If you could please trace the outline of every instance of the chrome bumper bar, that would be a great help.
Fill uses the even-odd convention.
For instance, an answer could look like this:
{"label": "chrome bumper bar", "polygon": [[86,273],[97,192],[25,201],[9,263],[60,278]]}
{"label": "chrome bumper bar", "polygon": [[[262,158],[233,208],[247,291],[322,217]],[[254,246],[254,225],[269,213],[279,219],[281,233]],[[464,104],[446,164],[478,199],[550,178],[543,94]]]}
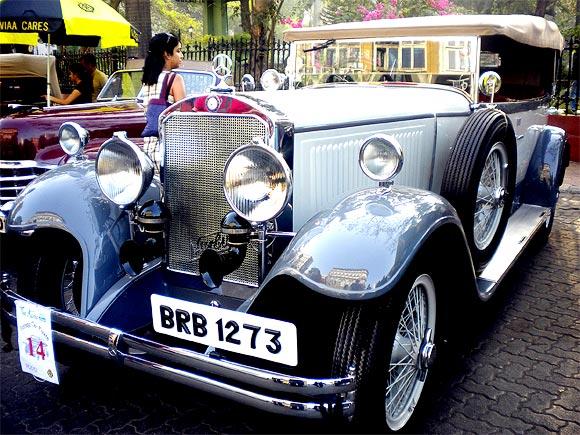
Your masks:
{"label": "chrome bumper bar", "polygon": [[[350,397],[355,388],[354,376],[350,375],[344,378],[322,379],[315,379],[290,376],[244,365],[184,349],[171,347],[94,323],[55,309],[51,309],[51,319],[53,326],[53,341],[106,358],[114,360],[121,364],[216,395],[224,397],[263,410],[275,413],[314,419],[321,418],[332,412],[349,417],[354,410]],[[24,298],[9,290],[2,290],[3,314],[10,318],[11,323],[15,324],[16,318],[12,311],[15,300]],[[281,396],[285,393],[305,399],[296,400],[265,394],[264,391]],[[58,326],[64,327],[69,333],[59,331]],[[261,392],[252,391],[249,387],[254,387]]]}

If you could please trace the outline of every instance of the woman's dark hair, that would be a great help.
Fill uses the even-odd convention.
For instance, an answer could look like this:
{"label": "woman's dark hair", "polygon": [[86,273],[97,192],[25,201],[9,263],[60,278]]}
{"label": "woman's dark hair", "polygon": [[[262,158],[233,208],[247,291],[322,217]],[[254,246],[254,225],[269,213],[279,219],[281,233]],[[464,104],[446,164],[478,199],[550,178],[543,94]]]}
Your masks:
{"label": "woman's dark hair", "polygon": [[69,71],[73,73],[85,84],[90,84],[90,85],[92,89],[92,77],[82,64],[78,63],[74,63],[69,66]]}
{"label": "woman's dark hair", "polygon": [[69,71],[79,77],[81,84],[80,88],[81,94],[88,98],[88,102],[92,101],[91,100],[91,96],[93,92],[93,82],[91,76],[82,64],[78,63],[74,63],[69,66]]}
{"label": "woman's dark hair", "polygon": [[144,64],[143,71],[142,83],[146,85],[153,85],[157,83],[160,74],[165,64],[164,53],[172,56],[174,48],[178,45],[179,41],[177,37],[169,33],[160,33],[155,35],[154,35],[149,44],[149,50]]}

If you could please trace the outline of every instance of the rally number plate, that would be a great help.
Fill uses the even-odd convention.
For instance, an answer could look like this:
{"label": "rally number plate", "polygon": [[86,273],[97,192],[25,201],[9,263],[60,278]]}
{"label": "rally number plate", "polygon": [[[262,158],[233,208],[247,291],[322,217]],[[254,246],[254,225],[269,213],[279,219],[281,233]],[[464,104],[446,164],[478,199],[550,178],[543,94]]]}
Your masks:
{"label": "rally number plate", "polygon": [[17,300],[15,302],[17,322],[17,331],[19,351],[19,356],[22,370],[33,375],[38,378],[57,384],[59,383],[58,375],[54,353],[54,348],[52,340],[52,330],[50,309],[27,301]]}
{"label": "rally number plate", "polygon": [[164,296],[153,294],[151,298],[153,324],[156,332],[226,350],[292,366],[297,366],[297,334],[295,324],[283,321],[180,300]]}

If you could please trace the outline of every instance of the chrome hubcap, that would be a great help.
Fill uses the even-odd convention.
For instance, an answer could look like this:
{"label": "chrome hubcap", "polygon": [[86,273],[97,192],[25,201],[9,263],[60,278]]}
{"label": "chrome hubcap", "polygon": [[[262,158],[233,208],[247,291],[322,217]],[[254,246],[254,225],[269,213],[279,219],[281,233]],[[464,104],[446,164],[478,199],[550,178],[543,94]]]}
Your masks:
{"label": "chrome hubcap", "polygon": [[419,356],[417,362],[419,373],[419,378],[423,383],[426,379],[427,371],[432,365],[435,359],[436,353],[435,349],[435,345],[433,341],[433,331],[430,327],[426,332],[423,342],[420,349]]}
{"label": "chrome hubcap", "polygon": [[485,249],[491,242],[499,226],[503,210],[506,194],[508,172],[507,153],[505,145],[501,142],[497,142],[492,147],[487,157],[484,165],[478,187],[474,216],[474,227],[473,229],[475,246],[481,250]]}
{"label": "chrome hubcap", "polygon": [[76,274],[81,272],[78,269],[79,261],[71,259],[69,259],[65,265],[62,283],[62,296],[64,308],[69,313],[76,315],[80,315],[79,307],[75,301],[75,282]]}
{"label": "chrome hubcap", "polygon": [[398,430],[404,426],[411,416],[420,397],[429,368],[432,364],[435,354],[434,336],[435,330],[436,304],[434,283],[429,275],[424,274],[419,276],[415,281],[407,297],[398,323],[394,341],[392,347],[390,363],[388,369],[388,381],[385,394],[385,402],[386,422],[391,430]]}

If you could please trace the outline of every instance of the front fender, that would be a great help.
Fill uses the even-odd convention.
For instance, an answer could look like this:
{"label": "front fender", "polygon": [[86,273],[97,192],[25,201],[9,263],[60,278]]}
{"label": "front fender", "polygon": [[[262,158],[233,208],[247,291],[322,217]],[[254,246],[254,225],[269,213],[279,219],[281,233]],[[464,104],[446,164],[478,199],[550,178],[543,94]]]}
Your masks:
{"label": "front fender", "polygon": [[521,203],[538,205],[546,207],[551,207],[555,206],[558,197],[559,187],[562,184],[566,167],[568,163],[568,159],[566,145],[566,136],[565,131],[560,128],[552,126],[534,126],[538,131],[537,139],[523,185]]}
{"label": "front fender", "polygon": [[[82,314],[87,314],[108,288],[125,274],[119,261],[119,250],[122,243],[131,237],[128,214],[103,195],[97,183],[94,161],[81,161],[68,164],[47,172],[28,185],[15,201],[7,221],[7,231],[24,234],[37,233],[41,239],[42,229],[52,229],[67,232],[75,238],[83,252]],[[159,198],[159,185],[154,181],[142,200]]]}
{"label": "front fender", "polygon": [[269,274],[264,285],[282,275],[291,276],[312,290],[334,298],[353,300],[371,299],[387,293],[400,278],[422,245],[436,229],[446,224],[457,226],[466,247],[465,238],[458,216],[452,206],[443,198],[429,191],[395,185],[391,190],[387,188],[366,189],[344,199],[332,209],[321,213],[309,220],[294,238]]}

